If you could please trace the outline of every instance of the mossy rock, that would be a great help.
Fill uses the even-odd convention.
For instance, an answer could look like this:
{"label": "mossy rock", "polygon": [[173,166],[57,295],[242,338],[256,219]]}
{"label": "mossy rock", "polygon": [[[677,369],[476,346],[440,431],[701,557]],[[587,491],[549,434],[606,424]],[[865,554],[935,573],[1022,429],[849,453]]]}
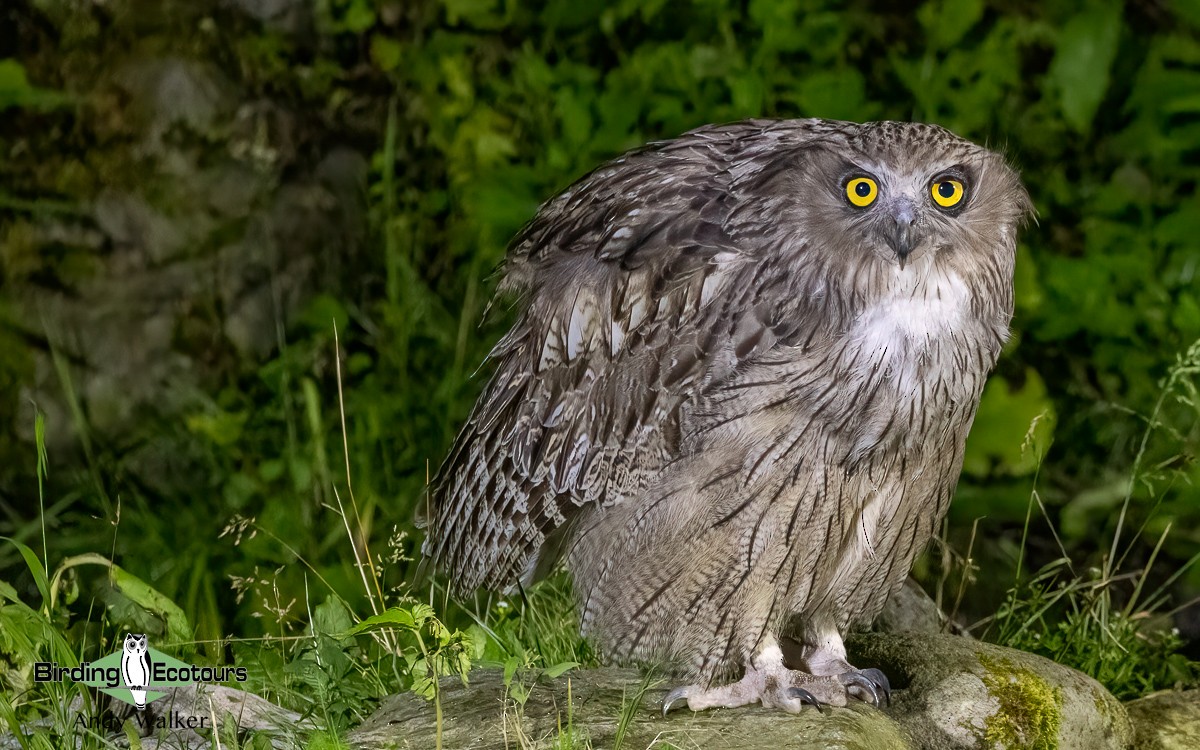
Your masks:
{"label": "mossy rock", "polygon": [[[636,670],[611,668],[572,671],[556,679],[517,675],[507,686],[499,669],[471,672],[468,686],[451,678],[441,681],[442,746],[449,749],[585,747],[584,738],[595,748],[711,748],[728,750],[762,748],[831,748],[837,750],[899,750],[969,748],[1126,750],[1133,736],[1123,705],[1095,681],[1071,669],[1030,654],[953,636],[904,633],[860,635],[851,640],[851,657],[859,667],[879,666],[889,674],[895,686],[893,706],[879,710],[857,702],[824,714],[805,709],[798,717],[756,706],[696,713],[680,709],[663,718],[660,712],[663,696],[676,682],[662,679],[646,683]],[[357,748],[426,748],[435,746],[436,720],[434,705],[410,694],[387,698],[379,710],[347,738]]]}
{"label": "mossy rock", "polygon": [[[882,712],[862,704],[821,714],[814,709],[795,716],[757,706],[700,713],[679,710],[664,718],[661,714],[662,699],[674,683],[658,679],[646,687],[642,675],[635,669],[605,668],[570,672],[554,680],[519,674],[506,686],[501,670],[487,669],[470,672],[468,687],[453,678],[441,681],[442,746],[448,750],[499,750],[503,748],[570,748],[579,747],[640,749],[697,748],[728,750],[743,748],[828,748],[834,750],[913,750],[904,731]],[[411,694],[387,698],[379,710],[346,738],[355,748],[435,748],[436,720],[433,704]],[[623,713],[629,718],[624,732],[620,729]]]}
{"label": "mossy rock", "polygon": [[1135,729],[1136,737],[1133,750],[1193,750],[1200,747],[1200,690],[1184,691],[1164,691],[1127,703],[1126,708]]}
{"label": "mossy rock", "polygon": [[885,635],[856,636],[847,643],[851,661],[861,668],[879,667],[891,678],[896,696],[891,714],[923,748],[966,748],[1024,750],[1089,750],[1128,748],[1133,738],[1132,726],[1122,704],[1095,680],[1075,670],[1033,654],[962,638],[911,633]]}

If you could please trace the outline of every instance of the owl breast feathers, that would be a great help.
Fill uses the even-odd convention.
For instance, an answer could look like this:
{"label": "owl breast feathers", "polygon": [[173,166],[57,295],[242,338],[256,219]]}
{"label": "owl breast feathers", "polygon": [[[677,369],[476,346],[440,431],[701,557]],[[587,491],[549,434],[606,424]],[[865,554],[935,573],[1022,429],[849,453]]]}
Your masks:
{"label": "owl breast feathers", "polygon": [[965,441],[985,379],[1009,333],[1016,235],[1031,206],[1015,172],[999,156],[932,125],[886,122],[859,124],[819,120],[749,121],[704,128],[632,151],[597,169],[542,206],[511,247],[500,292],[519,295],[519,319],[489,354],[495,371],[431,487],[434,514],[424,550],[445,570],[456,593],[528,584],[563,561],[573,576],[584,632],[596,637],[609,660],[669,658],[706,680],[735,668],[786,628],[839,630],[875,615],[945,514],[959,473]]}

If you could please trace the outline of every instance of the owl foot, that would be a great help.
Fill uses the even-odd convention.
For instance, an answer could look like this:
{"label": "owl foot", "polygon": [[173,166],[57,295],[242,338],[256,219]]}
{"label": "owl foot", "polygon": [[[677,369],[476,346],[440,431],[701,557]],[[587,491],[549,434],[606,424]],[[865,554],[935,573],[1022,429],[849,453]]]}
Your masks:
{"label": "owl foot", "polygon": [[840,637],[827,640],[823,647],[811,647],[801,654],[796,664],[802,669],[789,668],[779,644],[773,640],[766,642],[751,660],[741,680],[729,684],[706,688],[699,685],[688,685],[671,690],[664,699],[662,710],[664,717],[675,704],[685,700],[688,707],[694,711],[720,707],[731,708],[760,702],[766,708],[778,708],[790,713],[799,713],[806,703],[825,713],[828,705],[845,706],[850,696],[878,707],[891,704],[891,689],[889,680],[880,670],[872,668],[859,670],[845,661]]}
{"label": "owl foot", "polygon": [[891,688],[889,680],[883,672],[876,668],[857,669],[847,661],[843,640],[835,628],[828,627],[815,629],[804,642],[786,638],[783,644],[785,655],[783,661],[787,666],[814,675],[827,675],[836,679],[844,689],[846,694],[876,707],[891,705]]}
{"label": "owl foot", "polygon": [[665,717],[673,706],[682,701],[693,711],[724,707],[731,708],[760,702],[766,708],[777,708],[793,714],[799,713],[804,705],[811,705],[824,714],[828,711],[828,704],[845,705],[845,694],[851,691],[835,678],[813,676],[803,672],[781,669],[748,669],[744,677],[737,682],[705,689],[699,685],[683,686],[670,691],[664,699],[662,712]]}

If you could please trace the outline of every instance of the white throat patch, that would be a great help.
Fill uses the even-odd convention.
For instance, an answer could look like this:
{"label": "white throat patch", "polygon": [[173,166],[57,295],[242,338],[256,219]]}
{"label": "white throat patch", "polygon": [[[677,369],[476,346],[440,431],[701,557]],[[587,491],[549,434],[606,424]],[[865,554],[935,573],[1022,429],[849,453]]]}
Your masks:
{"label": "white throat patch", "polygon": [[891,288],[887,296],[864,311],[853,325],[851,336],[863,350],[880,354],[914,347],[923,348],[958,329],[962,324],[970,305],[971,293],[963,279],[956,274],[931,267],[925,271],[911,267],[904,270],[894,268]]}

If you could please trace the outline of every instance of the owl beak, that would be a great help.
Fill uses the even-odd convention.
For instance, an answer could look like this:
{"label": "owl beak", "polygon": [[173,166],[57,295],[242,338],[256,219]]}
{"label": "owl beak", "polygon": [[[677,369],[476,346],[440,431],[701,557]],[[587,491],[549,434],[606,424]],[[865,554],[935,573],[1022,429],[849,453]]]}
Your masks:
{"label": "owl beak", "polygon": [[903,203],[894,209],[882,232],[883,239],[896,254],[901,270],[905,267],[907,258],[922,239],[914,227],[914,213],[911,206]]}

